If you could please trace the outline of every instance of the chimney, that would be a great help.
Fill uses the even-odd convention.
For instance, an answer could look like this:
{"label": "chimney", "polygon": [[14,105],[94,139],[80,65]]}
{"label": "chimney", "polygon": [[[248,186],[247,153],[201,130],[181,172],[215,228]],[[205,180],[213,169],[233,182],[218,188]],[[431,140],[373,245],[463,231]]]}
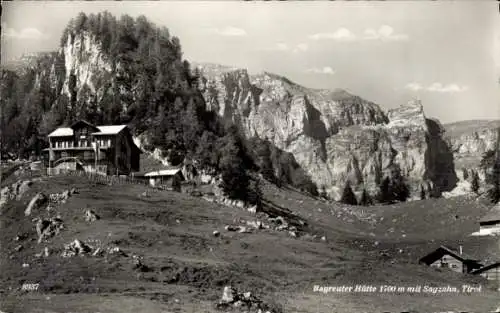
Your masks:
{"label": "chimney", "polygon": [[463,245],[460,245],[459,248],[459,254],[462,255],[462,249],[463,251],[462,246]]}

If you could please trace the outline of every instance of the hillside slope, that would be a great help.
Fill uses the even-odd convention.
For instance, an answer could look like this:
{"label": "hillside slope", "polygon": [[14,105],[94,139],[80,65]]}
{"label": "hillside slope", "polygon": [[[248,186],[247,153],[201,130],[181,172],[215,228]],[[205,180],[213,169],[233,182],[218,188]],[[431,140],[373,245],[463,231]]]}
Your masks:
{"label": "hillside slope", "polygon": [[[471,253],[492,254],[487,240],[475,245],[465,235],[474,228],[475,219],[487,210],[468,200],[446,205],[435,200],[373,210],[342,206],[322,201],[290,189],[276,189],[275,185],[265,184],[264,192],[267,204],[283,214],[288,211],[306,222],[306,226],[297,231],[298,238],[275,228],[252,230],[248,233],[225,231],[225,225],[246,225],[246,221],[271,221],[263,215],[215,204],[183,194],[164,191],[152,191],[141,185],[104,185],[92,183],[80,177],[43,177],[35,181],[19,200],[11,200],[1,211],[1,254],[2,270],[0,274],[1,310],[7,312],[85,312],[89,311],[122,312],[147,312],[163,310],[169,312],[216,312],[214,304],[220,297],[223,287],[230,284],[241,291],[249,291],[278,312],[325,312],[334,308],[340,312],[391,311],[413,310],[417,312],[454,311],[486,312],[499,305],[497,296],[484,281],[476,277],[431,269],[417,264],[416,260],[424,253],[446,241],[453,244],[462,239],[466,250],[476,247]],[[461,287],[463,283],[482,284],[481,293],[401,294],[384,293],[342,294],[324,294],[313,291],[313,285],[377,285],[382,284],[403,286],[424,285],[439,287],[448,285]],[[26,216],[24,209],[35,192],[60,193],[69,187],[78,191],[62,203],[53,204],[51,211],[41,208]],[[33,218],[46,218],[57,216],[64,222],[64,228],[57,234],[38,244]],[[78,239],[92,247],[91,253],[63,258],[64,245]],[[20,291],[23,283],[40,283],[38,291]],[[91,222],[85,220],[84,212],[90,208],[101,218]],[[440,227],[445,222],[450,232],[431,232]],[[36,257],[47,246],[49,255]],[[213,236],[214,229],[220,231],[220,236]],[[98,247],[102,249],[100,253],[92,255]],[[416,220],[419,215],[429,217]],[[388,231],[388,225],[392,225],[393,231]],[[405,229],[405,238],[399,235]],[[134,256],[139,256],[139,266]],[[451,218],[458,214],[460,219]]]}

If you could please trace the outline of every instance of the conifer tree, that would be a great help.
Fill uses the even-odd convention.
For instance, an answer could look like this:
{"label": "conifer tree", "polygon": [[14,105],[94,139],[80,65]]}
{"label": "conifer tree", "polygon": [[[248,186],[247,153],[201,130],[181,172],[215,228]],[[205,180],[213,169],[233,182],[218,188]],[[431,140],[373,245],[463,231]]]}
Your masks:
{"label": "conifer tree", "polygon": [[340,202],[347,204],[354,205],[358,205],[356,197],[351,187],[350,181],[347,181],[345,187],[344,187],[342,196]]}

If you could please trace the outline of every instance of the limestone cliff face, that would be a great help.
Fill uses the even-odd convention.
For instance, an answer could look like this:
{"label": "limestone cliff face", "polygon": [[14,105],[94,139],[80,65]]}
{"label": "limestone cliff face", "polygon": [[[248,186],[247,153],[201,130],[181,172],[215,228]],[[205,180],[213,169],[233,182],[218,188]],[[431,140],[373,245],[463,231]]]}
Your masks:
{"label": "limestone cliff face", "polygon": [[[76,110],[83,110],[87,107],[92,105],[101,103],[103,99],[107,94],[111,95],[118,94],[131,94],[130,90],[126,90],[125,85],[118,82],[122,78],[129,79],[116,59],[112,59],[102,51],[102,43],[91,34],[87,32],[81,32],[77,33],[70,33],[60,52],[63,56],[65,72],[66,72],[62,93],[70,99],[69,104],[79,103],[80,107]],[[122,112],[126,112],[127,108],[126,103],[122,102]],[[99,113],[100,106],[96,105],[97,110]]]}
{"label": "limestone cliff face", "polygon": [[64,83],[63,91],[69,98],[74,91],[80,98],[85,95],[84,89],[89,89],[94,95],[98,89],[102,88],[103,78],[111,74],[112,69],[112,65],[106,58],[102,51],[101,43],[96,40],[93,36],[86,32],[82,32],[77,34],[69,34],[67,40],[66,44],[62,47],[61,51],[64,57],[64,62],[65,70],[67,74]]}
{"label": "limestone cliff face", "polygon": [[84,106],[92,102],[97,104],[101,102],[104,96],[116,83],[117,78],[123,75],[117,62],[110,60],[102,50],[102,45],[94,36],[87,32],[82,32],[74,34],[69,34],[65,43],[57,52],[41,53],[24,56],[19,60],[8,65],[5,69],[12,70],[22,77],[32,71],[34,79],[33,90],[43,89],[50,92],[54,99],[63,94],[67,97],[67,105],[69,109],[84,110],[85,107],[72,108],[71,104],[78,103]]}
{"label": "limestone cliff face", "polygon": [[348,180],[358,195],[365,189],[373,196],[378,195],[380,182],[386,177],[395,180],[397,176],[402,176],[410,188],[410,197],[414,199],[448,190],[457,182],[452,157],[447,144],[442,138],[443,129],[439,124],[426,118],[421,103],[413,102],[386,113],[376,104],[341,90],[315,90],[306,88],[277,75],[265,73],[250,76],[246,70],[204,64],[198,66],[202,76],[200,87],[210,109],[237,123],[249,138],[254,136],[268,140],[282,150],[292,153],[298,163],[309,175],[319,188],[323,188],[334,198],[338,200]]}

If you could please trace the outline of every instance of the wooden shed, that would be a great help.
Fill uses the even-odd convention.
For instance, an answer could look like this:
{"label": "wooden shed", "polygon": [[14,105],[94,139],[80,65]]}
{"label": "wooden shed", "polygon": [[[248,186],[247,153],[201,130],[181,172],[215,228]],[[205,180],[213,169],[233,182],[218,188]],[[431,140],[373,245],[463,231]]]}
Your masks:
{"label": "wooden shed", "polygon": [[497,263],[490,264],[486,266],[480,268],[471,272],[472,273],[470,274],[479,275],[489,280],[491,280],[496,281],[500,283],[500,262],[495,262]]}
{"label": "wooden shed", "polygon": [[476,259],[470,257],[463,254],[460,247],[458,252],[451,249],[445,246],[440,246],[440,247],[420,259],[419,263],[438,268],[447,268],[453,271],[461,273],[469,273],[476,269],[480,269],[483,265]]}
{"label": "wooden shed", "polygon": [[482,235],[496,234],[500,234],[500,202],[499,202],[490,210],[488,214],[487,214],[479,220],[480,229],[479,234]]}
{"label": "wooden shed", "polygon": [[171,187],[175,189],[180,188],[180,185],[185,179],[183,174],[181,168],[169,168],[165,169],[151,172],[145,174],[144,176],[149,180],[149,184],[154,187],[162,186]]}

